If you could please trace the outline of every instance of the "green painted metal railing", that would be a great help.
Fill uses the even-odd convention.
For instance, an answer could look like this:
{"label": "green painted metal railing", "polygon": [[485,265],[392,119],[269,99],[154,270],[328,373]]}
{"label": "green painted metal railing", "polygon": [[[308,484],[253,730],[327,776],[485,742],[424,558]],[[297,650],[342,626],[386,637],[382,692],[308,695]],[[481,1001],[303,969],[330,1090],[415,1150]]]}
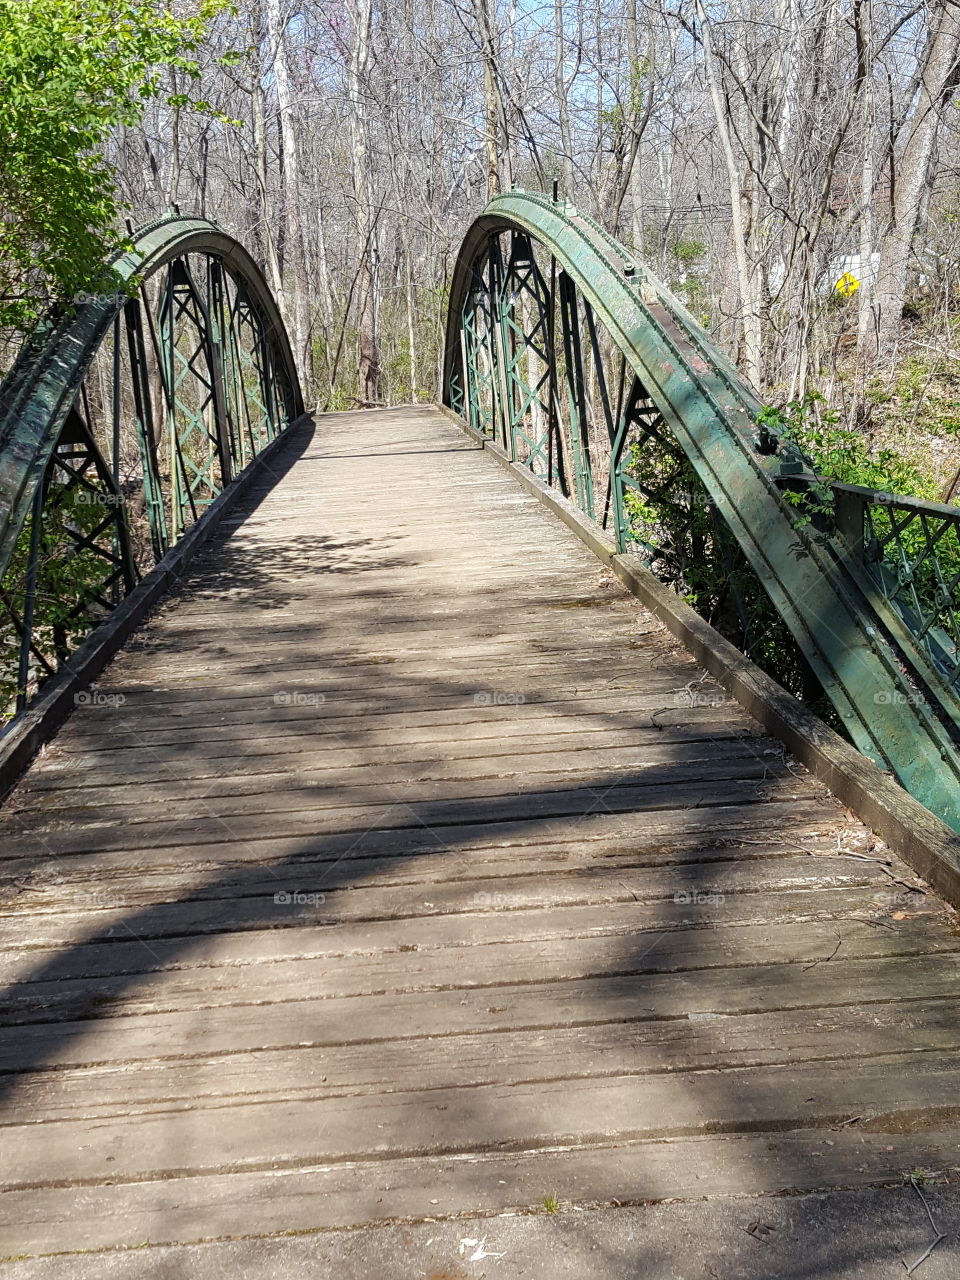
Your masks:
{"label": "green painted metal railing", "polygon": [[[817,480],[794,444],[759,425],[761,402],[700,325],[628,250],[570,204],[538,194],[513,191],[495,199],[468,232],[455,267],[448,318],[444,402],[609,530],[620,551],[637,552],[666,579],[685,584],[699,572],[698,557],[712,556],[728,583],[724,607],[738,617],[741,636],[756,629],[757,598],[769,599],[794,642],[805,671],[815,677],[853,742],[945,821],[960,830],[960,510]],[[763,589],[750,596],[740,564]],[[667,535],[681,521],[685,536]]]}
{"label": "green painted metal railing", "polygon": [[133,247],[109,263],[114,291],[84,296],[46,318],[28,338],[0,388],[0,690],[3,702],[22,712],[31,694],[64,663],[85,634],[109,613],[268,442],[304,411],[294,359],[277,305],[255,262],[237,241],[208,221],[176,215],[152,224],[133,236]]}

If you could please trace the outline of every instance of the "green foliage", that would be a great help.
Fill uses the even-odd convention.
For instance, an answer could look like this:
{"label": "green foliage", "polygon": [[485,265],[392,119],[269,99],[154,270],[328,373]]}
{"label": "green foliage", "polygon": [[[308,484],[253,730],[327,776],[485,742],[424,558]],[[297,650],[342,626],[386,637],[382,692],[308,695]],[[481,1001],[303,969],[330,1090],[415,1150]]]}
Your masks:
{"label": "green foliage", "polygon": [[622,106],[618,103],[612,107],[602,109],[599,114],[605,128],[609,135],[611,148],[615,153],[622,148],[625,130],[624,114]]}
{"label": "green foliage", "polygon": [[[626,471],[639,490],[629,489],[623,497],[631,535],[649,568],[727,638],[794,693],[802,697],[810,684],[803,660],[788,631],[704,487],[691,463],[674,447],[650,441],[632,447]],[[830,712],[817,704],[818,713]]]}
{"label": "green foliage", "polygon": [[960,434],[960,400],[957,395],[955,367],[941,356],[926,357],[910,356],[898,367],[896,377],[886,399],[890,406],[888,414],[894,424],[903,422],[910,426],[922,420],[924,430],[935,436]]}
{"label": "green foliage", "polygon": [[627,101],[628,108],[634,119],[638,119],[644,110],[646,85],[650,74],[650,61],[645,57],[640,57],[632,60],[630,65]]}
{"label": "green foliage", "polygon": [[174,68],[195,79],[200,71],[189,55],[199,47],[210,16],[226,6],[225,0],[199,0],[193,17],[177,17],[159,0],[0,0],[0,324],[27,327],[50,299],[64,300],[81,291],[105,287],[102,259],[125,243],[116,226],[121,212],[113,174],[100,153],[112,130],[137,123],[148,100],[160,95],[164,69]]}
{"label": "green foliage", "polygon": [[824,397],[816,392],[781,407],[766,406],[760,413],[758,422],[772,432],[796,443],[809,459],[816,474],[842,483],[858,485],[886,492],[904,494],[928,500],[937,500],[939,486],[935,477],[924,472],[902,453],[887,447],[872,450],[869,441],[863,434],[839,426],[840,414],[829,408]]}
{"label": "green foliage", "polygon": [[706,251],[705,243],[695,239],[687,239],[680,237],[671,246],[671,254],[681,266],[690,267],[704,255]]}
{"label": "green foliage", "polygon": [[628,123],[631,127],[641,116],[644,108],[645,86],[649,70],[648,59],[641,58],[633,61],[630,70],[625,101],[600,111],[600,118],[608,133],[612,149],[616,152],[622,149],[626,140]]}

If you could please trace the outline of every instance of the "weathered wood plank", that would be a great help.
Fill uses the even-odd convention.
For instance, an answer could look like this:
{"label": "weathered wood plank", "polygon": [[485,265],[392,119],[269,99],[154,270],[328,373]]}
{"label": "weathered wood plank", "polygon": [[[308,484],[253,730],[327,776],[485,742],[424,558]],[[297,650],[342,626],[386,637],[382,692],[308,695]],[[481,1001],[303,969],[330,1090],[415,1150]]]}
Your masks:
{"label": "weathered wood plank", "polygon": [[[657,682],[658,687],[644,689],[642,677],[612,679],[590,684],[569,672],[565,684],[557,686],[555,669],[549,690],[505,681],[499,674],[493,690],[491,676],[466,678],[462,684],[437,680],[426,686],[421,682],[398,682],[380,690],[361,678],[348,685],[326,686],[319,680],[261,682],[257,691],[216,708],[209,715],[185,693],[172,700],[167,710],[155,709],[145,720],[131,717],[126,705],[92,705],[80,743],[123,734],[156,734],[189,727],[188,740],[204,741],[203,732],[275,727],[285,733],[361,730],[425,724],[487,722],[519,722],[530,716],[551,713],[559,719],[581,714],[592,715],[599,727],[629,726],[648,727],[688,722],[690,693],[680,680]],[[305,701],[276,705],[274,692],[324,694],[325,701],[318,705]],[[707,716],[693,718],[709,724],[712,716],[729,723],[735,711],[728,703],[710,703]],[[524,700],[497,705],[496,694],[522,694]],[[63,736],[56,741],[59,749],[77,748],[78,738]],[[756,730],[751,722],[738,717],[736,724]],[[366,725],[366,717],[384,717]]]}
{"label": "weathered wood plank", "polygon": [[604,841],[620,841],[623,848],[637,849],[667,841],[735,842],[744,836],[768,842],[771,832],[790,831],[789,840],[804,840],[813,833],[845,840],[852,827],[848,817],[821,791],[807,791],[800,797],[758,803],[753,795],[746,804],[702,805],[646,811],[640,821],[630,812],[599,811],[565,815],[561,823],[521,816],[498,821],[492,814],[484,821],[393,828],[373,826],[363,831],[277,834],[253,831],[246,825],[241,842],[229,829],[198,842],[173,830],[157,845],[126,843],[109,849],[82,841],[76,851],[55,848],[47,835],[34,834],[31,824],[21,823],[20,835],[6,839],[1,847],[7,866],[60,867],[61,860],[82,859],[95,866],[163,866],[208,863],[288,860],[293,863],[303,858],[363,858],[387,854],[412,857],[425,853],[460,855],[468,852],[510,847],[563,846],[573,842],[601,847]]}
{"label": "weathered wood plank", "polygon": [[[825,872],[849,870],[855,860],[837,852],[833,832],[805,831],[794,841],[737,839],[734,832],[719,841],[678,838],[667,843],[626,843],[614,837],[589,841],[525,842],[409,853],[401,848],[371,854],[354,848],[345,853],[323,848],[288,861],[284,870],[303,879],[333,875],[337,884],[355,875],[365,887],[475,881],[496,876],[504,890],[525,877],[584,872],[661,870],[736,861],[743,864],[796,858],[798,854],[814,857]],[[22,859],[0,859],[0,909],[25,905],[31,908],[138,907],[151,903],[256,893],[270,889],[276,874],[266,858],[194,859],[139,858],[136,854],[80,855],[59,858],[54,865],[25,865]],[[893,867],[881,855],[873,864],[885,878]],[[866,849],[851,840],[851,850],[865,856]],[[259,875],[252,863],[265,865]],[[90,878],[95,858],[96,882]]]}
{"label": "weathered wood plank", "polygon": [[467,858],[369,860],[365,863],[299,860],[294,867],[271,869],[219,868],[215,879],[196,874],[190,877],[145,869],[128,879],[98,874],[96,887],[90,883],[89,859],[74,871],[72,903],[65,889],[68,878],[64,867],[58,864],[55,881],[20,882],[0,907],[0,921],[8,917],[64,916],[156,906],[169,914],[188,902],[274,897],[280,878],[295,877],[301,891],[324,891],[324,919],[372,919],[398,916],[635,901],[659,901],[697,884],[697,892],[732,894],[873,885],[883,889],[900,888],[883,862],[836,857],[828,850],[812,858],[799,856],[795,848],[768,849],[740,858],[723,849],[692,851],[691,856],[644,859],[622,853],[563,865],[563,857],[513,856],[482,866]]}
{"label": "weathered wood plank", "polygon": [[204,844],[230,836],[239,841],[287,834],[306,838],[322,833],[365,832],[373,828],[398,830],[537,818],[542,822],[585,816],[600,808],[607,812],[637,814],[675,807],[679,798],[691,809],[804,799],[829,793],[785,770],[759,765],[744,768],[745,780],[730,776],[732,771],[722,766],[718,780],[703,783],[694,777],[658,786],[618,785],[598,778],[598,787],[573,787],[502,795],[496,788],[477,788],[479,795],[466,798],[418,798],[398,789],[394,795],[361,805],[350,804],[348,794],[340,794],[341,804],[319,807],[306,801],[291,809],[277,802],[275,812],[263,813],[256,805],[240,806],[199,800],[180,817],[121,813],[113,820],[91,811],[89,824],[79,824],[74,811],[58,825],[54,814],[45,812],[41,821],[35,814],[26,822],[13,812],[0,823],[0,833],[8,852],[59,854],[114,849],[135,843],[142,849],[178,843]]}
{"label": "weathered wood plank", "polygon": [[[169,936],[198,937],[208,933],[285,930],[308,924],[323,937],[323,951],[339,955],[399,947],[484,946],[494,942],[599,935],[637,935],[687,928],[728,928],[743,924],[768,926],[799,920],[862,918],[878,912],[877,895],[882,882],[878,877],[872,887],[830,885],[826,876],[812,889],[785,882],[775,892],[729,892],[717,887],[723,874],[715,868],[713,877],[684,874],[675,878],[673,892],[645,899],[622,885],[608,893],[564,895],[562,887],[550,885],[546,900],[514,889],[515,903],[491,904],[468,889],[468,901],[443,903],[443,895],[417,885],[404,903],[399,890],[331,892],[329,904],[321,890],[279,877],[261,897],[190,901],[145,907],[135,914],[105,910],[72,913],[30,912],[5,916],[2,926],[6,947],[18,950],[67,946],[132,935],[145,942]],[[929,910],[930,917],[943,929],[939,915]],[[318,893],[323,900],[310,901],[310,893]]]}
{"label": "weathered wood plank", "polygon": [[278,786],[288,781],[294,768],[299,783],[321,781],[338,787],[373,778],[379,782],[439,781],[448,778],[498,777],[520,771],[557,777],[577,776],[616,767],[622,773],[662,765],[704,761],[718,757],[775,760],[777,755],[764,739],[717,733],[671,743],[654,732],[644,744],[637,744],[636,733],[598,734],[600,742],[585,741],[579,736],[557,745],[537,739],[514,739],[509,750],[495,750],[489,738],[484,745],[463,743],[460,748],[366,749],[351,745],[331,746],[324,751],[258,759],[242,753],[213,761],[208,757],[187,762],[174,756],[168,763],[153,758],[142,771],[110,772],[105,769],[60,774],[55,797],[48,777],[46,787],[20,787],[12,810],[40,804],[77,804],[94,798],[101,801],[126,796],[134,803],[173,786],[181,797],[199,794],[212,780],[220,787]]}
{"label": "weathered wood plank", "polygon": [[[191,970],[191,984],[171,981],[170,1012],[155,1012],[159,1000],[131,1001],[133,1017],[109,1017],[113,1009],[123,1013],[122,996],[95,995],[83,1021],[35,1022],[15,1027],[0,1038],[0,1070],[6,1071],[186,1057],[307,1045],[379,1044],[393,1039],[598,1023],[668,1019],[702,1013],[725,1015],[800,1008],[843,1007],[850,1011],[850,1029],[858,1025],[858,1009],[889,997],[905,1000],[954,995],[960,970],[960,959],[941,937],[914,938],[905,948],[859,922],[841,929],[842,947],[837,949],[837,928],[793,928],[786,940],[788,962],[782,963],[780,933],[764,947],[755,934],[724,938],[700,936],[652,940],[644,951],[614,954],[609,944],[583,942],[560,957],[557,945],[506,944],[501,951],[503,967],[495,969],[496,956],[479,955],[482,970],[466,966],[463,957],[417,953],[409,967],[404,953],[380,956],[370,961],[329,962],[313,994],[311,982],[320,967],[303,961],[304,981],[290,983],[291,965],[279,973],[271,999],[269,973],[229,973],[225,967]],[[758,952],[758,963],[737,965],[745,945]],[[541,973],[544,979],[531,985],[530,972]],[[837,984],[852,979],[860,986],[841,988]]]}
{"label": "weathered wood plank", "polygon": [[960,1047],[960,1032],[954,999],[920,1000],[873,1003],[853,1013],[845,1006],[664,1020],[599,1023],[518,1030],[480,1028],[473,1033],[378,1042],[374,1051],[368,1043],[248,1052],[156,1060],[125,1061],[95,1068],[67,1068],[22,1075],[13,1098],[0,1106],[0,1125],[28,1120],[30,1124],[176,1110],[225,1100],[266,1103],[396,1091],[415,1079],[422,1089],[463,1088],[481,1085],[531,1083],[559,1078],[590,1079],[632,1074],[675,1073],[888,1057],[892,1054],[955,1053]]}
{"label": "weathered wood plank", "polygon": [[449,781],[471,783],[514,776],[522,769],[536,784],[539,775],[573,780],[639,778],[648,770],[656,770],[658,779],[668,779],[671,770],[678,770],[680,781],[690,772],[679,773],[684,766],[695,765],[694,775],[708,778],[711,766],[730,768],[769,768],[779,761],[779,754],[763,740],[720,737],[688,744],[652,744],[632,750],[626,742],[604,749],[570,747],[561,751],[531,751],[521,754],[474,755],[458,759],[447,753],[405,761],[390,757],[379,762],[366,760],[364,750],[346,748],[319,765],[300,759],[296,771],[298,790],[289,787],[290,771],[278,771],[239,756],[232,771],[225,764],[217,772],[197,777],[192,769],[186,778],[173,771],[154,780],[87,777],[85,787],[62,785],[54,791],[20,788],[7,807],[9,812],[21,814],[38,809],[63,810],[76,807],[126,805],[140,807],[160,799],[166,808],[169,801],[253,794],[260,796],[279,787],[293,801],[300,790],[314,795],[315,789],[418,784]]}
{"label": "weathered wood plank", "polygon": [[698,732],[694,726],[672,727],[659,730],[650,726],[629,730],[584,729],[536,736],[499,736],[495,730],[481,737],[464,735],[437,742],[415,740],[408,734],[387,747],[345,745],[339,735],[304,739],[302,747],[267,742],[237,744],[232,750],[222,745],[216,751],[168,752],[158,758],[156,751],[132,748],[113,757],[114,753],[64,755],[61,759],[45,758],[43,771],[38,771],[17,791],[19,803],[47,791],[124,785],[135,786],[168,780],[174,773],[194,781],[222,775],[233,764],[245,766],[252,773],[275,773],[287,778],[293,768],[305,774],[317,770],[408,764],[451,766],[456,762],[510,759],[516,769],[525,765],[524,757],[549,753],[550,758],[565,765],[590,753],[596,763],[613,751],[658,762],[670,758],[696,758],[716,746],[725,750],[753,741],[755,750],[771,749],[764,738],[738,732],[733,724],[728,729],[706,728]]}
{"label": "weathered wood plank", "polygon": [[[960,1162],[955,1130],[914,1133],[859,1133],[856,1127],[777,1133],[707,1136],[667,1142],[618,1142],[610,1145],[333,1164],[192,1178],[188,1196],[181,1180],[7,1192],[0,1198],[0,1248],[9,1255],[226,1238],[291,1231],[314,1231],[374,1222],[460,1215],[465,1204],[480,1215],[541,1207],[546,1193],[583,1208],[599,1203],[666,1200],[821,1190],[833,1187],[903,1186],[904,1173],[915,1168],[949,1172]],[[124,1277],[142,1275],[145,1259],[141,1255]],[[61,1276],[67,1260],[57,1258],[52,1275]],[[97,1258],[93,1274],[102,1274],[104,1260]]]}
{"label": "weathered wood plank", "polygon": [[617,1138],[634,1141],[764,1129],[825,1128],[861,1115],[864,1127],[879,1133],[903,1128],[900,1111],[910,1116],[915,1130],[939,1130],[960,1120],[960,1065],[955,1054],[894,1055],[862,1060],[855,1075],[847,1062],[799,1064],[782,1071],[739,1067],[697,1075],[696,1084],[672,1074],[588,1080],[547,1080],[529,1084],[495,1085],[253,1104],[243,1102],[134,1118],[61,1121],[54,1125],[13,1125],[0,1129],[3,1187],[11,1190],[53,1184],[209,1174],[231,1170],[276,1168],[335,1161],[540,1148],[572,1143],[583,1147]]}

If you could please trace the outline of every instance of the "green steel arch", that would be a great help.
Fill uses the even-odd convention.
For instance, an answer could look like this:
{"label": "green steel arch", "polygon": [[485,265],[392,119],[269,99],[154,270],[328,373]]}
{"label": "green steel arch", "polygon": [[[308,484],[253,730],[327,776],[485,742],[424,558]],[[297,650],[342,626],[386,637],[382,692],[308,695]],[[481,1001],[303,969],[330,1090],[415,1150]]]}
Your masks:
{"label": "green steel arch", "polygon": [[[520,462],[568,494],[586,514],[610,526],[620,551],[645,549],[630,541],[629,496],[640,492],[635,477],[637,450],[656,438],[688,460],[722,521],[751,567],[858,748],[955,829],[960,829],[960,592],[960,509],[817,480],[794,445],[759,424],[762,403],[693,317],[620,243],[565,201],[515,190],[494,199],[466,234],[452,278],[445,352],[443,401]],[[621,361],[620,389],[612,384],[610,351]],[[607,475],[598,475],[598,440],[602,435]],[[648,485],[640,493],[644,503],[664,497]]]}
{"label": "green steel arch", "polygon": [[[81,636],[108,613],[265,445],[304,411],[295,361],[279,308],[257,264],[241,244],[210,221],[175,214],[148,225],[132,236],[132,247],[108,262],[108,290],[79,297],[50,314],[29,336],[0,388],[0,623],[19,648],[16,708],[22,711],[32,691],[62,665]],[[68,584],[67,599],[50,602],[63,583],[48,572],[53,559],[74,566],[83,582]]]}
{"label": "green steel arch", "polygon": [[[12,370],[0,387],[0,577],[6,568],[13,544],[26,519],[34,493],[47,466],[69,412],[96,351],[130,300],[119,291],[94,295],[40,324],[24,345]],[[209,221],[175,216],[150,224],[134,236],[134,247],[110,262],[120,286],[135,278],[148,279],[169,264],[190,254],[205,254],[242,283],[261,315],[272,348],[271,359],[287,379],[288,413],[295,418],[304,410],[294,359],[278,307],[256,263],[239,242]]]}

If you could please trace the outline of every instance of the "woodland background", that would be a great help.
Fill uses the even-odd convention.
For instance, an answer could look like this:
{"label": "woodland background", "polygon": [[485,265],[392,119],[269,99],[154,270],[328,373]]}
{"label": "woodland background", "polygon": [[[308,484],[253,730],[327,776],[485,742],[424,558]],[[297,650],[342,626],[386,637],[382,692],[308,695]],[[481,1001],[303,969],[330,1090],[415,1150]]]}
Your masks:
{"label": "woodland background", "polygon": [[463,232],[491,195],[511,185],[548,191],[556,178],[564,195],[628,243],[683,298],[766,399],[816,433],[820,458],[838,475],[951,501],[960,467],[960,144],[960,5],[943,0],[914,4],[891,0],[420,0],[176,0],[168,4],[80,0],[0,0],[0,271],[7,360],[23,326],[42,306],[91,280],[98,255],[122,236],[123,218],[146,222],[172,205],[216,219],[253,249],[282,303],[311,403],[329,409],[435,399],[450,270]]}

